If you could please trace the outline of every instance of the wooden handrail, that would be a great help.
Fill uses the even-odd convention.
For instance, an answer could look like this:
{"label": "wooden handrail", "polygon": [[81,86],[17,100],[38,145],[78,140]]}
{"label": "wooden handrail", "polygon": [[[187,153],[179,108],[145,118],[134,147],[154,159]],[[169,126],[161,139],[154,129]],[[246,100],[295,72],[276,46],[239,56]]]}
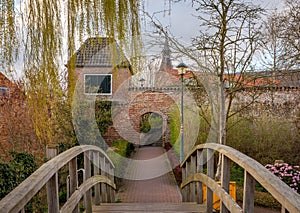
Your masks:
{"label": "wooden handrail", "polygon": [[226,206],[230,212],[235,213],[242,213],[243,211],[242,209],[235,201],[226,191],[222,190],[222,187],[216,182],[211,178],[204,174],[203,174],[198,173],[191,176],[183,182],[182,181],[181,187],[183,188],[188,185],[194,182],[200,182],[205,183],[205,185],[211,189],[221,200],[226,200]]}
{"label": "wooden handrail", "polygon": [[17,212],[21,211],[24,207],[32,198],[52,177],[56,175],[56,174],[61,168],[69,163],[74,163],[74,159],[82,153],[98,152],[102,159],[106,159],[105,162],[108,163],[109,167],[114,168],[114,166],[112,162],[106,154],[101,148],[91,145],[83,145],[81,146],[77,146],[70,149],[62,153],[45,163],[25,180],[12,191],[5,197],[0,201],[0,206],[1,212]]}
{"label": "wooden handrail", "polygon": [[70,212],[72,212],[73,211],[80,200],[85,193],[94,186],[99,183],[104,183],[108,185],[114,189],[116,189],[116,185],[108,178],[106,176],[96,175],[86,180],[72,195],[63,206],[60,210],[61,213]]}
{"label": "wooden handrail", "polygon": [[[207,156],[208,162],[214,158],[213,151],[219,152],[222,156],[222,175],[221,179],[222,185],[222,193],[217,189],[216,194],[220,196],[221,204],[224,204],[226,208],[223,207],[223,211],[221,205],[221,212],[228,212],[228,205],[232,205],[226,199],[221,200],[224,194],[228,193],[229,180],[228,175],[230,175],[230,160],[243,168],[245,172],[244,189],[244,193],[243,212],[253,212],[254,202],[254,186],[255,180],[261,184],[282,206],[283,211],[287,210],[290,212],[300,212],[300,195],[277,177],[266,169],[265,167],[253,159],[238,151],[230,147],[214,143],[208,143],[196,146],[187,156],[181,164],[185,174],[181,187],[184,196],[189,197],[188,194],[184,188],[188,189],[187,186],[193,184],[194,181],[198,181],[210,187],[216,188],[215,184],[212,186],[207,177],[199,176],[195,176],[196,170],[187,169],[192,162],[191,157],[193,156],[197,158],[197,161],[198,167],[202,168],[204,162],[198,161],[198,157],[203,159],[202,153],[204,149],[209,151]],[[213,168],[208,168],[208,176],[212,179],[211,173],[213,172]],[[207,202],[209,201],[209,198],[213,195],[207,195]],[[199,190],[201,194],[202,197],[202,190]],[[208,206],[212,205],[210,202]],[[209,213],[212,209],[208,211]]]}

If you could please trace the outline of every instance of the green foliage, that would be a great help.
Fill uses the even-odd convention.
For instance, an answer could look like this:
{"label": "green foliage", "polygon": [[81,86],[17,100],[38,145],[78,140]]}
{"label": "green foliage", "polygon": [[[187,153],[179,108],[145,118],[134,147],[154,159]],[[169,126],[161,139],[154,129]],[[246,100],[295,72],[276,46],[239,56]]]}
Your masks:
{"label": "green foliage", "polygon": [[99,101],[98,99],[95,103],[95,108],[96,106],[95,112],[95,116],[97,124],[98,127],[101,134],[104,135],[108,127],[112,125],[111,110],[112,103],[109,101]]}
{"label": "green foliage", "polygon": [[124,157],[129,157],[130,155],[134,150],[134,145],[131,143],[127,141],[123,140],[117,140],[113,142],[111,146],[112,149],[121,156]]}
{"label": "green foliage", "polygon": [[134,146],[133,144],[127,141],[123,140],[118,140],[114,141],[107,153],[110,159],[111,159],[115,166],[115,172],[116,176],[115,181],[117,185],[118,188],[120,184],[120,179],[116,177],[121,177],[121,173],[122,175],[127,167],[127,165],[126,163],[128,162],[126,157],[130,156],[132,152],[134,152],[135,147]]}
{"label": "green foliage", "polygon": [[146,133],[152,128],[158,128],[162,127],[162,118],[159,114],[155,113],[145,113],[141,118],[140,128],[140,132],[145,133]]}
{"label": "green foliage", "polygon": [[272,163],[276,160],[282,160],[287,163],[296,165],[300,162],[300,158],[298,154],[300,150],[299,145],[297,147],[297,143],[299,139],[299,133],[293,129],[295,129],[294,124],[288,120],[283,119],[275,116],[271,117],[263,116],[259,118],[246,119],[246,118],[236,116],[227,122],[229,127],[231,125],[227,132],[227,145],[228,145],[240,151],[253,158],[262,164]]}
{"label": "green foliage", "polygon": [[4,197],[31,174],[37,169],[37,165],[35,161],[35,159],[33,155],[27,153],[17,152],[16,152],[11,153],[11,154],[13,158],[10,162],[6,163],[1,163],[0,161],[0,200]]}
{"label": "green foliage", "polygon": [[143,133],[147,133],[151,128],[151,126],[149,120],[151,113],[147,113],[141,116],[140,127],[140,132]]}
{"label": "green foliage", "polygon": [[231,165],[231,170],[230,175],[231,181],[235,181],[237,185],[237,187],[243,187],[244,181],[244,169],[241,167],[237,165],[233,165],[232,167]]}
{"label": "green foliage", "polygon": [[170,140],[172,147],[173,145],[174,150],[177,154],[179,157],[180,150],[179,143],[180,125],[180,114],[179,109],[175,106],[172,107],[172,112],[170,115],[170,124],[169,122],[170,128]]}
{"label": "green foliage", "polygon": [[[296,130],[296,124],[292,121],[288,119],[284,119],[280,117],[263,115],[260,117],[243,117],[243,114],[239,113],[232,117],[227,122],[226,145],[230,146],[253,158],[264,165],[270,163],[272,163],[276,160],[282,160],[287,163],[294,165],[299,164],[300,160],[299,151],[300,153],[300,147],[299,145],[300,139],[299,131]],[[205,143],[211,127],[206,123],[204,118],[200,116],[200,129],[198,139],[198,144]],[[205,117],[209,118],[208,112],[206,112]]]}

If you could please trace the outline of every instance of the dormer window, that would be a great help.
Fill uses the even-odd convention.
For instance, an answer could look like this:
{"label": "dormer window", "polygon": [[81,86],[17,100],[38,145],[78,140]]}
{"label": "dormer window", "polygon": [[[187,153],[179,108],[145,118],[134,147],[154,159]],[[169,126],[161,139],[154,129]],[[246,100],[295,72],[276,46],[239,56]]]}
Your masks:
{"label": "dormer window", "polygon": [[111,95],[112,93],[112,74],[85,74],[84,77],[84,92],[85,94],[96,95]]}
{"label": "dormer window", "polygon": [[0,98],[8,98],[9,96],[9,89],[6,87],[0,87]]}

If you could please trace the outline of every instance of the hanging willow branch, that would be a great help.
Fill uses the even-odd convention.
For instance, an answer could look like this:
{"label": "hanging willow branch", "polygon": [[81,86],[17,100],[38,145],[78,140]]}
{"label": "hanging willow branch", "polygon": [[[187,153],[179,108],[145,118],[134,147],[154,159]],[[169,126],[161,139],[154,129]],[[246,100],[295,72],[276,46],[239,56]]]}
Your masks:
{"label": "hanging willow branch", "polygon": [[17,47],[16,30],[15,19],[14,0],[0,0],[0,67],[3,71],[4,67],[10,72],[12,68],[14,63],[17,56]]}
{"label": "hanging willow branch", "polygon": [[[71,57],[76,51],[76,43],[83,41],[84,37],[104,35],[112,39],[121,41],[121,45],[125,47],[130,47],[131,51],[137,51],[140,44],[139,37],[140,33],[139,18],[139,0],[70,0],[66,1],[54,0],[29,0],[21,2],[20,6],[16,7],[14,0],[0,0],[0,35],[1,65],[4,70],[9,71],[16,59],[18,48],[25,50],[22,53],[24,64],[24,74],[26,81],[26,89],[30,111],[36,132],[41,144],[57,143],[59,136],[55,133],[62,119],[61,102],[65,100],[61,79],[62,74],[60,68],[62,59],[64,56],[63,45],[67,44],[67,51],[70,69],[74,68],[75,61]],[[74,76],[69,75],[69,83],[72,84]],[[22,26],[20,34],[16,29]],[[17,41],[23,41],[22,47]]]}

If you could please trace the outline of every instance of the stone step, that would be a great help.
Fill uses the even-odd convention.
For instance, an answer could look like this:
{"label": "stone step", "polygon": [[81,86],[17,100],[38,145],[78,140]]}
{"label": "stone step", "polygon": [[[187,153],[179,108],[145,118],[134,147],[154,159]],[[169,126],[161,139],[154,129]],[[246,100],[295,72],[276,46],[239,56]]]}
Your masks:
{"label": "stone step", "polygon": [[136,213],[143,213],[147,212],[166,213],[176,212],[185,213],[202,213],[206,212],[206,208],[204,205],[193,203],[110,203],[104,204],[99,205],[101,206],[93,206],[93,212],[96,213],[131,213],[129,212]]}

